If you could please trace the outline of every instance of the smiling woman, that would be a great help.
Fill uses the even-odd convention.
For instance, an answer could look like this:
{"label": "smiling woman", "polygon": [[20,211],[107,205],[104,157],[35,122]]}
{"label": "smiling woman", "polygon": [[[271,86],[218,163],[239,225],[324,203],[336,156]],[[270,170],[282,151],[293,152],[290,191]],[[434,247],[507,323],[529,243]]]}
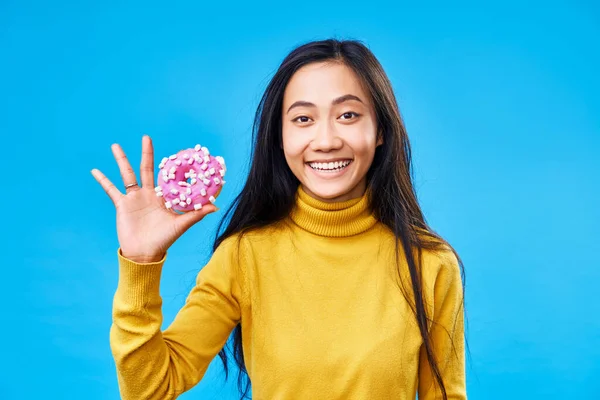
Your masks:
{"label": "smiling woman", "polygon": [[[244,188],[223,216],[210,261],[200,272],[185,305],[167,330],[161,331],[162,314],[159,284],[167,248],[192,225],[217,208],[211,207],[177,216],[157,202],[153,187],[153,153],[151,139],[144,137],[140,187],[131,188],[124,196],[97,169],[92,172],[115,202],[117,214],[119,281],[115,296],[110,341],[117,368],[122,399],[173,399],[198,383],[217,353],[228,371],[228,355],[224,347],[231,332],[242,399],[251,391],[255,399],[416,399],[466,399],[463,314],[464,287],[461,261],[454,249],[428,226],[418,204],[412,181],[410,145],[389,80],[375,56],[359,41],[324,40],[301,45],[285,58],[264,93],[255,116],[251,169]],[[136,182],[136,177],[120,146],[112,147],[125,182]]]}
{"label": "smiling woman", "polygon": [[366,174],[372,163],[376,147],[382,144],[382,136],[378,135],[375,112],[369,97],[363,88],[359,78],[348,66],[340,62],[319,62],[304,66],[297,71],[290,80],[285,91],[282,110],[287,110],[282,118],[282,131],[283,149],[287,163],[308,194],[325,202],[343,201],[361,196],[366,190]]}

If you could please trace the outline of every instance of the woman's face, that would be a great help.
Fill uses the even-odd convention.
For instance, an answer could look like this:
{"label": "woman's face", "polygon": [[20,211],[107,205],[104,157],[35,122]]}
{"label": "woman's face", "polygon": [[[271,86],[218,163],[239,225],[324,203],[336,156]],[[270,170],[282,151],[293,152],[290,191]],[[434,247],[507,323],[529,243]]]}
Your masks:
{"label": "woman's face", "polygon": [[366,174],[373,160],[375,148],[382,143],[377,138],[377,125],[371,99],[363,89],[357,75],[348,67],[339,63],[313,63],[300,68],[292,77],[285,90],[282,111],[282,129],[283,149],[287,163],[307,193],[317,199],[328,202],[343,201],[362,196],[366,188]]}

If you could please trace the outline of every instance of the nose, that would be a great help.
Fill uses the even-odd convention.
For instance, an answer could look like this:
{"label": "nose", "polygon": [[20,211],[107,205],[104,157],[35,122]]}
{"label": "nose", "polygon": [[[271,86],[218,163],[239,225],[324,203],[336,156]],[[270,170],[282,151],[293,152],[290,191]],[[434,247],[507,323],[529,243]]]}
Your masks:
{"label": "nose", "polygon": [[343,142],[334,126],[326,123],[316,127],[314,132],[314,136],[311,142],[311,150],[316,151],[328,152],[334,150],[340,149],[343,145]]}

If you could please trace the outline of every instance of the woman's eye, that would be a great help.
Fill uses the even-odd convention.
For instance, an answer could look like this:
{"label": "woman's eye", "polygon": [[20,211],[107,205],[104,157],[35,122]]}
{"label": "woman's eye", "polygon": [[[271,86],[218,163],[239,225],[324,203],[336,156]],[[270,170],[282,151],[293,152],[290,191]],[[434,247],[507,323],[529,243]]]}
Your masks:
{"label": "woman's eye", "polygon": [[359,116],[360,115],[354,112],[346,112],[341,115],[342,119],[347,120],[352,119],[353,116],[355,118]]}
{"label": "woman's eye", "polygon": [[292,121],[295,122],[299,122],[304,123],[309,122],[310,118],[306,116],[299,116]]}

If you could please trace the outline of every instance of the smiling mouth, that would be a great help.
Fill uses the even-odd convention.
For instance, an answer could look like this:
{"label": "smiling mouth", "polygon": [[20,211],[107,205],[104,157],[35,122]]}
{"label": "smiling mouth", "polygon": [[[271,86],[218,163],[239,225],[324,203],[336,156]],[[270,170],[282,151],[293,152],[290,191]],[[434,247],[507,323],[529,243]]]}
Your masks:
{"label": "smiling mouth", "polygon": [[325,172],[337,172],[341,171],[349,166],[354,160],[348,159],[349,160],[344,160],[332,162],[310,162],[306,164],[316,171]]}

